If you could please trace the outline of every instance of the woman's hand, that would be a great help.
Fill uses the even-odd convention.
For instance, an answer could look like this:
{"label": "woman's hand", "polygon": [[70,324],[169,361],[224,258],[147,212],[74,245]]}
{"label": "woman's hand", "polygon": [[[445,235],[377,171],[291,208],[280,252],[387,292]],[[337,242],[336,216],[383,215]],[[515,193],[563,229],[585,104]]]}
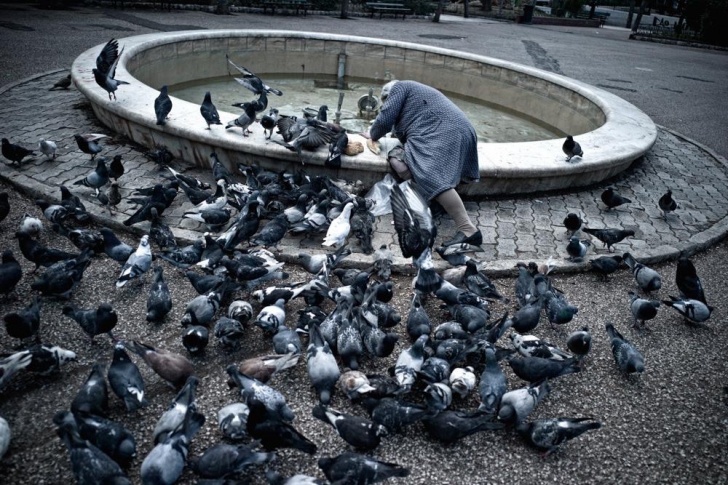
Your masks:
{"label": "woman's hand", "polygon": [[371,140],[371,135],[367,132],[363,132],[359,134],[366,139]]}

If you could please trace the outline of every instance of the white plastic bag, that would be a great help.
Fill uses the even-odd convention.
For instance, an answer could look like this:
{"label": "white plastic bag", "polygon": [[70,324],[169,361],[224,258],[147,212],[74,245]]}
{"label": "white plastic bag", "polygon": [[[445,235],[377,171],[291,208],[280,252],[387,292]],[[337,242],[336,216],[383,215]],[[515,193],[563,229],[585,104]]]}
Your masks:
{"label": "white plastic bag", "polygon": [[367,194],[365,198],[374,201],[374,206],[370,212],[376,217],[392,213],[390,198],[392,189],[396,182],[391,174],[387,174],[381,181],[374,184]]}

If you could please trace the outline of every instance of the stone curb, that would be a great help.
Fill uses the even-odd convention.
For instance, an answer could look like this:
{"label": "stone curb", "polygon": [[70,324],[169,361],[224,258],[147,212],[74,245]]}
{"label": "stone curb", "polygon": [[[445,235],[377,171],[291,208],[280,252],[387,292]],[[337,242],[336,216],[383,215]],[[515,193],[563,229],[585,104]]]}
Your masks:
{"label": "stone curb", "polygon": [[631,34],[629,37],[630,40],[635,40],[662,44],[667,45],[673,45],[683,47],[688,47],[695,48],[718,51],[728,51],[728,48],[709,44],[668,39],[658,38],[637,34]]}
{"label": "stone curb", "polygon": [[[673,245],[663,245],[640,252],[634,252],[634,256],[643,264],[652,264],[677,259],[680,254],[690,255],[707,249],[728,236],[728,215],[707,229],[690,237],[686,243]],[[16,190],[33,198],[43,198],[53,203],[60,203],[60,190],[56,187],[39,182],[3,163],[0,167],[0,179],[13,186]],[[118,231],[123,231],[140,236],[148,232],[149,222],[129,227],[123,225],[121,218],[110,217],[107,211],[100,206],[87,204],[87,209],[96,223]],[[516,274],[516,265],[520,260],[508,259],[484,262],[483,273],[494,277],[512,275]],[[587,271],[591,268],[588,262],[575,263],[560,259],[550,259],[536,263],[548,263],[552,265],[554,273],[573,273]],[[297,256],[299,252],[309,252],[310,248],[302,248],[284,239],[279,246],[280,252],[278,259],[287,263],[298,263]],[[728,161],[710,148],[671,129],[657,125],[661,129],[697,147],[728,169]],[[372,257],[361,253],[354,253],[341,262],[341,267],[365,269],[371,267]],[[0,87],[0,95],[17,86],[51,74],[67,71],[67,69],[58,69],[34,75],[13,83]],[[393,271],[405,275],[415,275],[415,270],[408,258],[395,257]],[[180,245],[191,244],[201,233],[179,228],[172,229]],[[433,262],[437,271],[451,268],[449,264],[435,256]]]}

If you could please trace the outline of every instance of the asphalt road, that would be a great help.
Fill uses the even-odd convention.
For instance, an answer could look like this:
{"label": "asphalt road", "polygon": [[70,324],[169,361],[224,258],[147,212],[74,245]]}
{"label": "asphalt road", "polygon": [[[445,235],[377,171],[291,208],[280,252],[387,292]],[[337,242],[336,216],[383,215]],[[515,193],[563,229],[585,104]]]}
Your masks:
{"label": "asphalt road", "polygon": [[[191,11],[123,11],[101,8],[78,8],[62,11],[47,11],[23,4],[2,5],[3,19],[0,23],[0,84],[52,69],[67,68],[81,51],[115,37],[190,28],[229,28],[303,30],[378,37],[420,43],[485,55],[546,69],[601,87],[630,101],[647,113],[657,123],[678,131],[728,157],[728,138],[726,134],[728,53],[628,40],[629,31],[621,29],[592,29],[567,27],[531,26],[445,16],[439,25],[425,20],[407,20],[355,18],[347,20],[312,15],[307,17],[242,14],[223,16]],[[432,39],[432,34],[451,38]]]}

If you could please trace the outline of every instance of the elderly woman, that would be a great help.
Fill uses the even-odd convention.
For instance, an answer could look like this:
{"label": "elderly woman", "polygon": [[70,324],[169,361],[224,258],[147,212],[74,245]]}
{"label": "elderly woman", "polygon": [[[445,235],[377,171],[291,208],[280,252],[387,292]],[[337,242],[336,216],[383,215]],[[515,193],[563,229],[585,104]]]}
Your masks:
{"label": "elderly woman", "polygon": [[384,104],[369,132],[362,135],[376,141],[392,130],[404,145],[404,157],[391,156],[396,154],[390,152],[390,164],[402,179],[413,178],[423,197],[428,201],[435,199],[454,220],[458,232],[453,239],[442,244],[449,245],[460,243],[482,244],[482,235],[471,221],[455,188],[461,182],[471,183],[479,181],[479,169],[476,132],[463,112],[445,96],[435,89],[414,81],[391,81],[382,88],[381,97]]}

